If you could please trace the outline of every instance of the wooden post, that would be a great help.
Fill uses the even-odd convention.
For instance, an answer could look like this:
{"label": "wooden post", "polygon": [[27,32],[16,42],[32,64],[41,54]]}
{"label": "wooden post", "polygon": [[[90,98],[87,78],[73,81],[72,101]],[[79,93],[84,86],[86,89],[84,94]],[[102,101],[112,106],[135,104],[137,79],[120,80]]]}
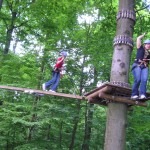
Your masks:
{"label": "wooden post", "polygon": [[[135,21],[134,2],[134,0],[119,0],[119,10],[117,16],[117,27],[116,36],[114,39],[114,51],[113,55],[111,73],[110,82],[114,82],[116,81],[122,83],[128,83],[129,73],[130,60],[131,52],[133,48],[133,40],[132,40]],[[123,103],[109,103],[108,106],[107,121],[106,125],[105,140],[104,150],[125,150],[125,146],[126,140],[125,141],[126,133],[126,129],[127,109],[127,105]]]}

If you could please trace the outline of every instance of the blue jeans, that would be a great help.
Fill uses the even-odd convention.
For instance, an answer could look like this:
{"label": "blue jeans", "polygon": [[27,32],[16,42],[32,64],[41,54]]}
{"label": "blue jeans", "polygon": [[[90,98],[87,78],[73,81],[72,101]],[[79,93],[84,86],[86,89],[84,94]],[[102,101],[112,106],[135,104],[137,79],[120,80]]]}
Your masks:
{"label": "blue jeans", "polygon": [[53,71],[52,79],[45,83],[45,87],[48,88],[51,86],[51,90],[56,91],[57,88],[60,80],[60,72],[57,72]]}
{"label": "blue jeans", "polygon": [[[132,73],[134,77],[134,83],[132,87],[132,92],[131,96],[138,95],[145,95],[146,97],[146,89],[148,77],[148,71],[149,73],[148,67],[141,67],[137,65],[132,71]],[[140,86],[140,90],[139,88]]]}

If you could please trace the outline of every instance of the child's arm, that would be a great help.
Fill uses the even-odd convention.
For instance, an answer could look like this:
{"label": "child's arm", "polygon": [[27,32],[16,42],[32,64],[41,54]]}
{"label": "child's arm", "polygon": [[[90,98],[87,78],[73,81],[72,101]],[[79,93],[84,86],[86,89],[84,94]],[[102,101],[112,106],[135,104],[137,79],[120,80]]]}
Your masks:
{"label": "child's arm", "polygon": [[60,60],[57,61],[57,64],[59,64],[64,61],[65,57],[63,55]]}

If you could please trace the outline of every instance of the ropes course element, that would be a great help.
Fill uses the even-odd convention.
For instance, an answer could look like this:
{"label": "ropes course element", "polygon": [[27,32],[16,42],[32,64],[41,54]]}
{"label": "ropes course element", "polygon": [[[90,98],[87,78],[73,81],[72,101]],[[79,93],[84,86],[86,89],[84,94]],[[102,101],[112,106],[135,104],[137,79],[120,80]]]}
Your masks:
{"label": "ropes course element", "polygon": [[128,105],[128,106],[135,105],[146,107],[148,105],[145,102],[150,99],[150,93],[147,93],[148,97],[145,99],[141,99],[143,100],[139,99],[133,100],[129,97],[131,97],[131,89],[127,87],[123,86],[119,86],[121,85],[123,85],[119,83],[117,86],[116,82],[117,83],[116,81],[115,84],[109,83],[103,84],[103,85],[84,95],[87,100],[88,98],[89,103],[93,103],[97,104],[98,103],[102,105],[106,105],[111,102],[115,102],[124,103]]}
{"label": "ropes course element", "polygon": [[50,95],[55,96],[69,98],[83,100],[84,98],[82,96],[70,94],[58,93],[57,92],[55,93],[56,92],[45,91],[33,89],[23,88],[8,86],[4,86],[0,85],[0,89],[4,89],[18,91],[23,92],[29,94],[34,94],[38,96]]}
{"label": "ropes course element", "polygon": [[130,19],[132,19],[135,23],[136,18],[135,11],[129,10],[120,10],[117,15],[117,20],[121,18]]}
{"label": "ropes course element", "polygon": [[[135,25],[136,17],[135,11],[130,10],[126,9],[124,9],[120,10],[117,14],[116,19],[118,23],[118,20],[123,19],[131,19],[134,23]],[[134,45],[133,44],[133,39],[130,37],[126,35],[118,35],[114,38],[113,42],[113,46],[119,45],[122,44],[129,45],[132,49]],[[133,28],[133,25],[130,25],[131,28]]]}
{"label": "ropes course element", "polygon": [[34,89],[22,88],[17,87],[7,86],[0,85],[0,89],[3,89],[17,91],[23,92],[29,94],[33,94],[37,96],[41,96],[48,95],[61,97],[75,99],[88,101],[89,103],[102,105],[106,106],[111,102],[124,103],[128,105],[129,106],[136,105],[146,107],[147,105],[145,102],[149,100],[150,100],[150,93],[147,93],[147,96],[149,96],[145,99],[138,99],[134,100],[130,99],[131,95],[131,89],[127,86],[129,85],[124,83],[118,82],[114,82],[112,83],[105,83],[99,87],[89,92],[82,96],[70,94],[61,93],[46,91],[38,90]]}
{"label": "ropes course element", "polygon": [[120,44],[125,44],[130,46],[133,47],[133,39],[130,37],[126,35],[118,35],[114,38],[114,42],[113,46]]}
{"label": "ropes course element", "polygon": [[127,88],[131,88],[130,87],[129,83],[117,81],[113,81],[112,83],[111,81],[111,84],[123,87]]}

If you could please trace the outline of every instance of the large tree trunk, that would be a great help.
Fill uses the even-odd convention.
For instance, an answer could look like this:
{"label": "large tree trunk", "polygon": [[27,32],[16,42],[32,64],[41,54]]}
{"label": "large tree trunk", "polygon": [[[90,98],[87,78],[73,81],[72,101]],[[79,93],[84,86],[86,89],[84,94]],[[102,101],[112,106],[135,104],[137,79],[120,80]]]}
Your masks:
{"label": "large tree trunk", "polygon": [[[114,51],[112,63],[111,74],[110,82],[112,82],[116,81],[121,84],[119,85],[128,85],[129,71],[130,62],[130,58],[133,46],[132,35],[133,37],[133,31],[135,20],[134,4],[134,0],[120,0],[119,3],[119,11],[117,15],[117,35],[114,39]],[[126,125],[127,111],[127,105],[122,103],[109,103],[108,106],[107,120],[105,136],[105,141],[104,150],[125,150]]]}

